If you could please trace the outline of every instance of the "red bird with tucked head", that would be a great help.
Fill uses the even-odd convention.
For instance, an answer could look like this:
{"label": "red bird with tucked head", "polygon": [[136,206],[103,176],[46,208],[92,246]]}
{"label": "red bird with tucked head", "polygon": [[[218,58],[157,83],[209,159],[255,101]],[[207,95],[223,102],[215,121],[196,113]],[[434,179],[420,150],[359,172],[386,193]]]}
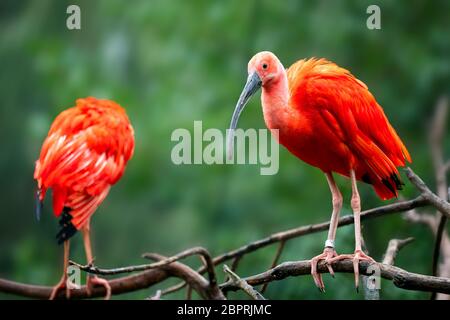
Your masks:
{"label": "red bird with tucked head", "polygon": [[[118,181],[124,172],[126,164],[133,154],[134,148],[134,132],[124,109],[114,102],[109,100],[102,100],[90,97],[83,99],[78,99],[75,106],[62,112],[54,121],[43,144],[39,158],[36,163],[34,176],[38,184],[38,217],[40,213],[40,207],[45,197],[47,190],[51,188],[53,193],[53,210],[56,217],[60,217],[61,230],[56,236],[59,244],[64,243],[64,272],[61,280],[54,288],[50,298],[54,299],[60,289],[66,288],[66,296],[70,298],[70,286],[67,282],[67,270],[69,257],[69,240],[78,230],[82,231],[88,264],[93,264],[93,258],[90,237],[90,218],[108,194],[110,187]],[[112,293],[107,280],[96,277],[88,276],[87,283],[88,292],[95,285],[105,286],[107,300]]]}
{"label": "red bird with tucked head", "polygon": [[[348,258],[353,260],[356,288],[358,288],[359,276],[358,266],[360,260],[375,261],[362,252],[361,241],[360,216],[361,207],[357,184],[358,180],[372,185],[379,197],[384,200],[396,197],[402,185],[397,168],[405,165],[405,160],[411,161],[408,151],[389,122],[382,109],[364,83],[356,78],[348,71],[325,59],[299,60],[286,70],[276,56],[270,52],[260,52],[251,59],[248,65],[248,79],[234,111],[230,127],[229,153],[233,150],[233,131],[236,127],[239,117],[250,97],[262,86],[262,106],[266,125],[272,132],[277,129],[276,139],[294,155],[309,164],[320,169],[325,173],[332,195],[333,210],[324,252],[311,260],[311,273],[318,288],[323,291],[324,285],[321,275],[317,271],[317,262],[324,259],[330,272],[333,275],[332,262]],[[352,189],[351,206],[354,212],[355,232],[355,252],[350,255],[337,255],[334,246],[335,237],[339,215],[342,205],[342,196],[333,178],[333,172],[350,178]]]}

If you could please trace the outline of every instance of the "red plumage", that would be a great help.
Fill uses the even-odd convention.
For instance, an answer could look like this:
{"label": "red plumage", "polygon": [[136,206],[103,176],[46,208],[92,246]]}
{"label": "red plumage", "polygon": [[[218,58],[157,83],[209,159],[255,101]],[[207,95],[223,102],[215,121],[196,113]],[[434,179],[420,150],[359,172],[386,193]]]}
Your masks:
{"label": "red plumage", "polygon": [[[280,142],[288,148],[294,154],[306,162],[326,172],[337,172],[348,177],[351,168],[355,169],[357,179],[373,184],[375,190],[382,199],[388,199],[396,196],[401,184],[396,167],[405,165],[405,159],[411,162],[410,154],[389,122],[382,109],[364,83],[356,78],[348,71],[324,59],[311,59],[297,61],[287,70],[287,74],[290,96],[289,105],[298,113],[298,121],[293,123],[289,132],[284,131],[281,127]],[[294,136],[291,130],[296,131]]]}
{"label": "red plumage", "polygon": [[43,144],[39,158],[36,163],[34,177],[37,181],[39,190],[39,200],[43,201],[48,189],[53,189],[53,210],[56,217],[60,216],[65,207],[71,217],[71,222],[77,230],[83,227],[94,212],[107,195],[111,186],[117,182],[123,174],[127,162],[132,156],[134,149],[134,131],[123,108],[111,100],[102,100],[90,97],[83,99],[78,99],[75,106],[64,111],[56,117]]}

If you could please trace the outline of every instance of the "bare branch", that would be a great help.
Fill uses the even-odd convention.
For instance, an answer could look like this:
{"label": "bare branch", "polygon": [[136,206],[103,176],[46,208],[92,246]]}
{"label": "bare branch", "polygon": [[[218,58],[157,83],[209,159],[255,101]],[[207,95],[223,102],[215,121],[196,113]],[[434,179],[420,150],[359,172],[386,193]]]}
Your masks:
{"label": "bare branch", "polygon": [[446,174],[450,169],[450,160],[448,160],[443,166],[443,174]]}
{"label": "bare branch", "polygon": [[[165,280],[174,275],[168,270],[154,269],[156,270],[150,270],[134,275],[119,278],[109,281],[112,291],[112,295],[116,295],[136,291],[147,288]],[[2,292],[27,297],[41,299],[48,299],[52,291],[53,287],[49,286],[44,286],[25,284],[4,279],[0,279],[0,292]],[[88,298],[103,297],[105,293],[104,287],[94,287],[91,297],[87,293],[86,286],[82,286],[80,289],[71,291],[71,298],[76,299],[83,299]],[[62,290],[58,298],[63,299],[65,298],[65,294]]]}
{"label": "bare branch", "polygon": [[162,291],[161,290],[157,290],[155,294],[154,295],[147,298],[147,300],[160,300],[162,295]]}
{"label": "bare branch", "polygon": [[[217,265],[240,255],[244,255],[277,242],[284,241],[306,235],[328,230],[330,222],[328,221],[323,223],[308,225],[273,234],[268,237],[252,242],[237,249],[221,255],[213,259],[214,264]],[[407,200],[371,209],[361,212],[361,219],[362,221],[383,216],[389,214],[407,211],[416,208],[426,206],[429,202],[421,195],[411,200]],[[354,224],[353,215],[347,215],[340,218],[338,222],[338,227]],[[199,272],[205,272],[202,268]]]}
{"label": "bare branch", "polygon": [[194,255],[201,255],[205,259],[206,265],[206,269],[209,275],[209,280],[212,286],[215,286],[217,283],[215,275],[214,266],[211,257],[206,249],[200,247],[196,247],[184,251],[178,254],[160,261],[158,254],[151,253],[147,253],[143,254],[143,257],[148,259],[159,260],[158,262],[150,264],[145,264],[109,269],[102,269],[92,265],[82,265],[73,261],[69,261],[69,264],[76,266],[82,270],[89,273],[101,275],[115,275],[124,273],[128,273],[147,270],[160,268],[168,265],[178,260]]}
{"label": "bare branch", "polygon": [[428,226],[433,233],[434,234],[436,234],[438,221],[436,220],[436,216],[426,213],[419,213],[415,208],[404,213],[403,217],[409,222],[422,224]]}
{"label": "bare branch", "polygon": [[[223,254],[214,258],[213,261],[214,265],[218,265],[227,261],[250,253],[278,242],[285,241],[306,235],[328,230],[330,222],[326,221],[318,224],[312,224],[276,233],[273,234],[265,238],[252,242],[241,247]],[[361,212],[361,220],[364,221],[370,219],[384,216],[390,214],[402,212],[425,206],[429,204],[428,200],[422,195],[410,200],[401,201],[387,205],[367,210]],[[353,215],[347,215],[342,217],[338,221],[338,227],[354,224]],[[183,288],[187,284],[183,283],[179,283],[163,291],[163,294],[173,293]],[[203,267],[196,270],[201,274],[207,270]]]}
{"label": "bare branch", "polygon": [[186,300],[191,300],[192,296],[192,288],[189,286],[187,286],[186,291]]}
{"label": "bare branch", "polygon": [[[173,262],[189,256],[195,255],[199,255],[203,258],[202,262],[204,262],[204,266],[208,272],[209,280],[211,286],[216,286],[217,282],[215,274],[214,265],[213,261],[209,253],[205,248],[200,247],[196,247],[191,249],[186,250],[172,257],[158,262],[152,265],[156,267],[169,264]],[[153,259],[159,255],[152,253],[143,254],[143,257],[149,259]]]}
{"label": "bare branch", "polygon": [[242,256],[239,256],[235,257],[232,261],[231,269],[232,271],[236,271],[238,267],[239,263],[241,260]]}
{"label": "bare branch", "polygon": [[251,286],[244,280],[243,280],[226,265],[223,266],[224,272],[226,272],[229,276],[229,282],[235,286],[240,288],[241,289],[249,295],[252,299],[257,300],[267,300],[260,293]]}
{"label": "bare branch", "polygon": [[[383,264],[377,264],[380,269],[380,276],[387,280],[391,280],[395,286],[401,289],[432,292],[450,293],[450,279],[446,278],[421,275],[409,272],[397,267]],[[262,273],[242,279],[252,286],[260,285],[267,282],[278,281],[286,278],[292,276],[310,275],[311,270],[310,261],[297,261],[295,262],[286,262],[279,265],[274,268]],[[347,259],[335,262],[333,265],[334,272],[349,273],[353,273],[353,262]],[[359,263],[360,273],[363,275],[369,276],[373,274],[373,270],[367,270],[371,263],[364,261]],[[239,289],[236,285],[230,282],[219,285],[223,291]],[[322,273],[329,273],[324,261],[321,261],[318,266],[318,271]]]}
{"label": "bare branch", "polygon": [[[274,268],[278,263],[279,259],[280,258],[286,242],[284,241],[280,241],[274,258],[270,267],[270,268]],[[266,283],[262,286],[261,291],[261,293],[264,293],[266,290],[268,286],[268,283]]]}
{"label": "bare branch", "polygon": [[422,196],[432,205],[444,215],[447,217],[450,217],[450,204],[446,201],[439,197],[430,190],[420,177],[415,174],[412,169],[408,167],[405,170],[408,178],[417,188],[420,191]]}
{"label": "bare branch", "polygon": [[[444,155],[442,146],[446,127],[448,110],[448,98],[443,95],[438,101],[433,119],[429,137],[431,149],[431,154],[433,162],[435,174],[437,195],[442,199],[447,201],[449,198],[447,189],[446,166],[444,159]],[[438,264],[443,236],[448,217],[443,214],[437,214],[440,216],[436,234],[435,244],[433,253],[432,270],[432,275],[437,275],[438,271]]]}
{"label": "bare branch", "polygon": [[162,291],[162,296],[176,292],[180,290],[186,286],[187,285],[186,282],[181,282],[167,288]]}
{"label": "bare branch", "polygon": [[[214,284],[204,278],[194,270],[187,266],[179,262],[172,262],[168,264],[166,263],[159,265],[164,270],[170,271],[174,276],[181,278],[194,290],[204,299],[215,300],[224,300],[225,298],[222,292],[218,287],[217,283]],[[146,256],[150,259],[157,260],[160,262],[165,262],[169,260],[168,258],[157,254],[153,253]],[[200,252],[202,250],[196,251],[200,248],[194,248],[190,251],[195,252],[195,251]],[[187,252],[188,250],[184,251]]]}
{"label": "bare branch", "polygon": [[412,236],[408,238],[404,239],[393,239],[389,241],[388,247],[382,263],[388,265],[393,265],[397,254],[400,249],[415,240]]}

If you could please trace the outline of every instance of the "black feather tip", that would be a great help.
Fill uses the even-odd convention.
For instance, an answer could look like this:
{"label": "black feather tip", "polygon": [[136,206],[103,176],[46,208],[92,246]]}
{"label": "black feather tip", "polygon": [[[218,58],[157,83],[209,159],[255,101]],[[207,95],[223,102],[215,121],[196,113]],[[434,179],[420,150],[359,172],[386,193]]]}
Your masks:
{"label": "black feather tip", "polygon": [[40,199],[40,196],[41,192],[39,189],[36,193],[36,197],[35,212],[36,219],[38,222],[40,221],[43,208],[43,203]]}
{"label": "black feather tip", "polygon": [[70,208],[65,207],[63,210],[59,223],[61,227],[61,229],[56,236],[58,243],[58,244],[62,244],[65,241],[71,238],[77,231],[77,230],[73,224],[71,223],[72,217],[70,214]]}

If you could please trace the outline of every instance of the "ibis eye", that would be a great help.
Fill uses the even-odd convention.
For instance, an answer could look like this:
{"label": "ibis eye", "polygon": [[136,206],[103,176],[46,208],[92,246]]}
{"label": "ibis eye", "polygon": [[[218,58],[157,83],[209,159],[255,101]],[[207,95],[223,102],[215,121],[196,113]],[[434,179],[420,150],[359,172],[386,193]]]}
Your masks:
{"label": "ibis eye", "polygon": [[263,69],[267,69],[268,66],[265,62],[262,66]]}

